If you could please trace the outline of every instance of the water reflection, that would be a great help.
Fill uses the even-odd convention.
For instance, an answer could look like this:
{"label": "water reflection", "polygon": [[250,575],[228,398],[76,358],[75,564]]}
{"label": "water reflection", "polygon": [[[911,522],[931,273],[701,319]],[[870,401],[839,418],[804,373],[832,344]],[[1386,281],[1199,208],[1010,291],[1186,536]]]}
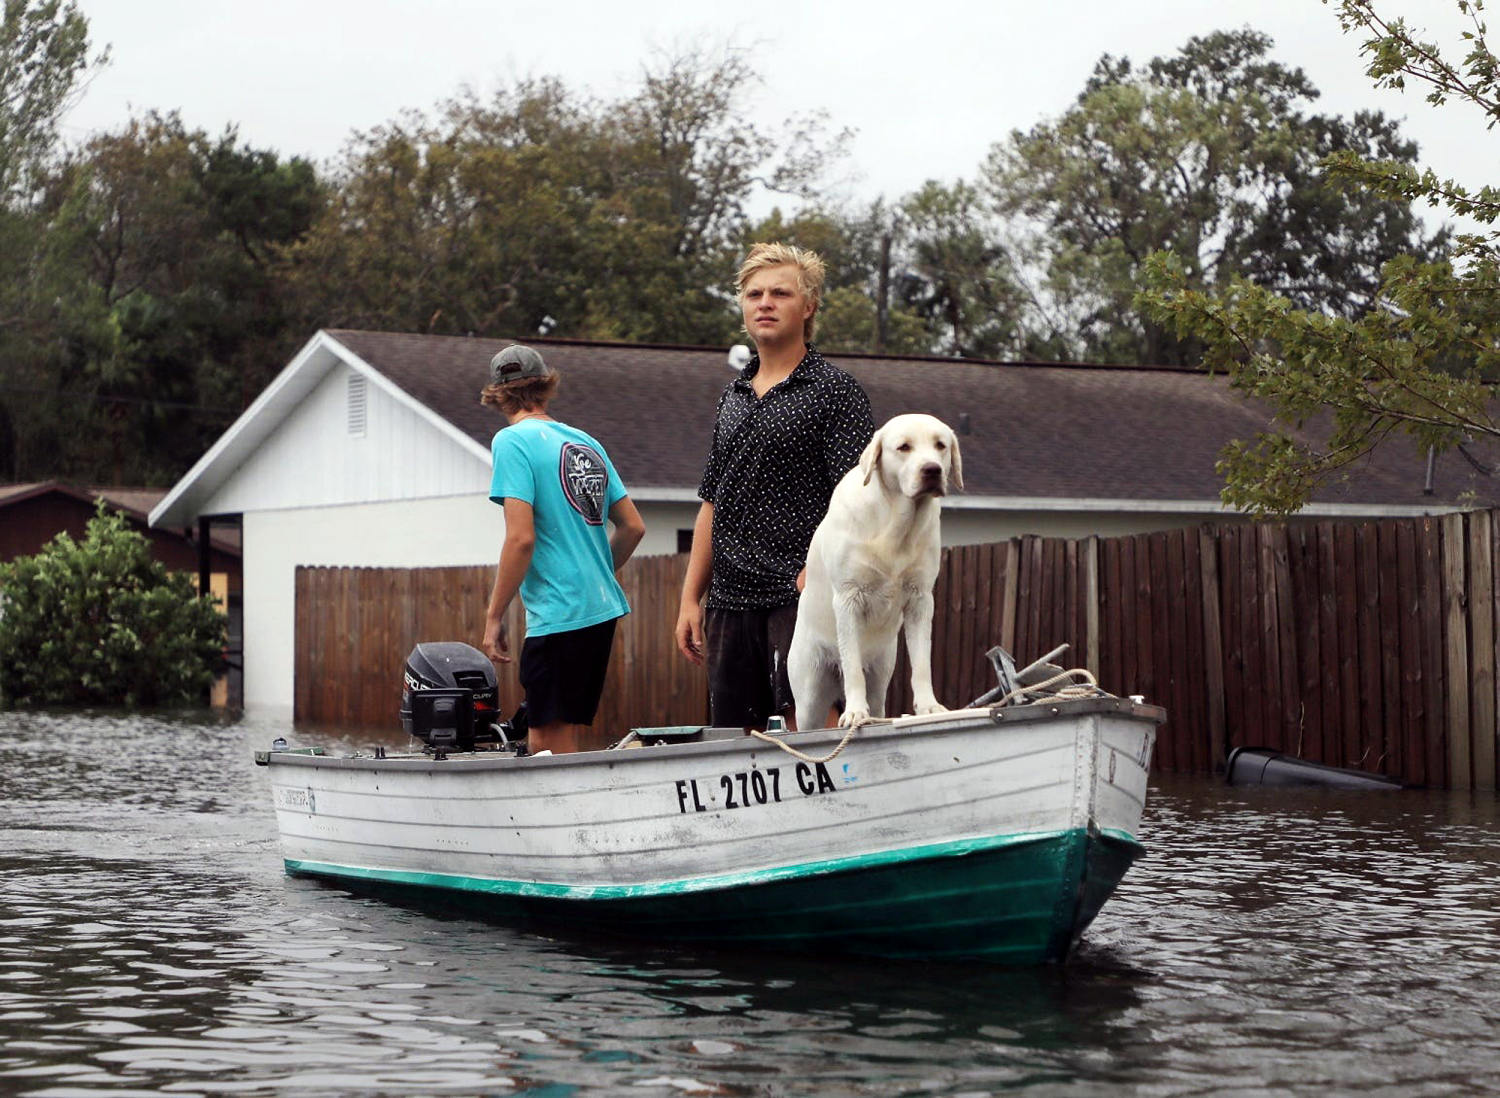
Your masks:
{"label": "water reflection", "polygon": [[567,939],[399,906],[283,875],[263,775],[249,759],[276,731],[197,718],[162,720],[107,714],[0,715],[0,1092],[35,1095],[285,1093],[718,1094],[980,1094],[1020,1088],[1036,1094],[1303,1092],[1450,1093],[1468,1091],[1497,1055],[1496,811],[1493,797],[1413,792],[1372,794],[1230,789],[1203,781],[1158,780],[1148,806],[1148,849],[1069,966],[1016,970],[678,951],[671,944]]}

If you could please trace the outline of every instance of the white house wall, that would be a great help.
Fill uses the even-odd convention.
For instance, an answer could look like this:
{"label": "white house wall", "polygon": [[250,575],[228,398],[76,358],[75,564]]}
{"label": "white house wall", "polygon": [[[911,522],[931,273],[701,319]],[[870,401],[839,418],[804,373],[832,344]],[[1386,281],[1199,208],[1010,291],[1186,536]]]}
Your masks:
{"label": "white house wall", "polygon": [[490,463],[443,432],[413,406],[397,400],[373,380],[365,379],[366,421],[363,435],[351,434],[349,426],[349,367],[338,363],[261,446],[252,459],[231,475],[200,511],[204,513],[237,513],[359,503],[367,501],[481,494],[490,482]]}
{"label": "white house wall", "polygon": [[[1243,517],[1225,513],[1158,511],[1081,511],[944,507],[942,518],[942,542],[946,546],[988,543],[1028,535],[1077,539],[1091,536],[1112,537],[1176,529],[1201,523],[1241,521]],[[643,556],[676,553],[678,530],[692,531],[698,510],[698,503],[638,503],[648,531],[640,550]]]}
{"label": "white house wall", "polygon": [[[486,499],[491,463],[441,429],[416,408],[393,397],[379,382],[338,362],[201,508],[202,513],[243,515],[244,687],[247,710],[290,716],[293,702],[295,568],[299,566],[427,567],[495,562],[503,535],[502,511]],[[364,386],[364,431],[350,431],[349,377],[360,376]]]}
{"label": "white house wall", "polygon": [[1234,516],[1212,514],[1160,511],[1122,512],[1114,511],[968,510],[945,507],[942,518],[942,541],[945,546],[989,543],[1029,535],[1057,538],[1115,537],[1175,529],[1211,521],[1236,521]]}

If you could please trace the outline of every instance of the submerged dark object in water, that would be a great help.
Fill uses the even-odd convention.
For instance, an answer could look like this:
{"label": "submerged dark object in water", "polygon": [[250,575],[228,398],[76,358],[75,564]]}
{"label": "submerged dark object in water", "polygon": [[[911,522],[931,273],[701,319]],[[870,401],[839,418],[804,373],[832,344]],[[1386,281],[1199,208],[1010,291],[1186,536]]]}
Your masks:
{"label": "submerged dark object in water", "polygon": [[1397,790],[1404,787],[1398,779],[1354,769],[1340,768],[1291,757],[1270,749],[1254,747],[1238,747],[1231,752],[1226,761],[1226,779],[1229,785],[1297,786],[1315,786],[1331,788]]}

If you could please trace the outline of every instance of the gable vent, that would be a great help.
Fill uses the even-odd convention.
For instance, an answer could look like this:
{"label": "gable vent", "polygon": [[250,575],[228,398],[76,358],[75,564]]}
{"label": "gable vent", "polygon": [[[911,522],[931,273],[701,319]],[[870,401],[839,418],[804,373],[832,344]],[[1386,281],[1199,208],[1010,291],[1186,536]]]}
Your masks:
{"label": "gable vent", "polygon": [[362,437],[366,434],[367,420],[367,384],[364,376],[352,373],[347,379],[347,429],[350,436]]}

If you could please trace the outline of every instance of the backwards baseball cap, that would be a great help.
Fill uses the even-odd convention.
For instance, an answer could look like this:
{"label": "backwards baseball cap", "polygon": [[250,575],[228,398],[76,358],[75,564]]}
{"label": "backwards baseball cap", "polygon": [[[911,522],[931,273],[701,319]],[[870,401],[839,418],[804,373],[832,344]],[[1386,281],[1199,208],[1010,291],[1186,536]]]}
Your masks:
{"label": "backwards baseball cap", "polygon": [[505,348],[493,357],[490,364],[491,379],[493,384],[502,384],[525,378],[544,378],[552,376],[553,372],[536,350],[526,346],[516,344]]}

